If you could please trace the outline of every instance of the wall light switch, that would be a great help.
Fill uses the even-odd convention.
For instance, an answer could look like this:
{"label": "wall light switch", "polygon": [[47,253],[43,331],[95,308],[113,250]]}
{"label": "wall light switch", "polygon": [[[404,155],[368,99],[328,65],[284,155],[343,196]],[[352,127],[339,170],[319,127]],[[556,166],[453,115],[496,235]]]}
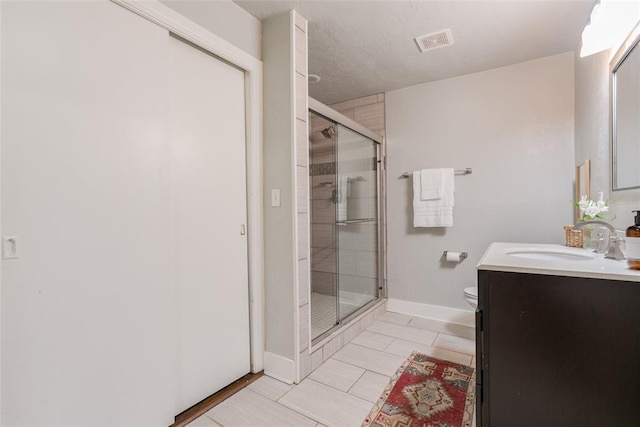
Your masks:
{"label": "wall light switch", "polygon": [[3,236],[2,239],[2,259],[13,259],[18,258],[17,243],[17,236]]}
{"label": "wall light switch", "polygon": [[274,207],[280,207],[281,205],[281,196],[280,189],[272,189],[271,194],[271,206]]}

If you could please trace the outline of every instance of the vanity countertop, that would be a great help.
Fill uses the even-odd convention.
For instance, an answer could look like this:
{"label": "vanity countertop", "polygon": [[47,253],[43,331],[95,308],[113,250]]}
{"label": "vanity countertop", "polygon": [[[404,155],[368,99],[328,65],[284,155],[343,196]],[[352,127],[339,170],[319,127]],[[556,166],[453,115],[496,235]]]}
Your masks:
{"label": "vanity countertop", "polygon": [[[572,248],[555,244],[539,244],[494,242],[487,249],[477,266],[477,270],[487,270],[548,275],[631,281],[640,282],[640,270],[632,270],[628,268],[625,260],[619,261],[604,258],[604,254],[594,254],[590,249]],[[543,254],[547,252],[566,254],[566,258],[571,258],[571,255],[594,257],[591,259],[552,259],[535,259],[519,256],[514,254]]]}

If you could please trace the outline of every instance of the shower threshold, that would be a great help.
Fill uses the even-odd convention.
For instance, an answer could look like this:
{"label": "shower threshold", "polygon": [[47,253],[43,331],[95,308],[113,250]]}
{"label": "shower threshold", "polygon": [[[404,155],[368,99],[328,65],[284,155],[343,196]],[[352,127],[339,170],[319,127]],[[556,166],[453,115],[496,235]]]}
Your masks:
{"label": "shower threshold", "polygon": [[[346,303],[341,303],[340,310],[354,311],[336,325],[335,312],[336,297],[334,296],[312,293],[311,296],[313,305],[315,300],[322,304],[322,313],[318,313],[317,309],[312,312],[312,324],[311,329],[312,337],[317,333],[319,333],[318,337],[312,338],[312,347],[320,346],[342,332],[342,329],[346,328],[353,322],[379,306],[386,298],[378,297],[373,299],[365,305],[361,304],[357,305]],[[314,322],[314,317],[316,321],[323,322],[321,326]],[[325,310],[332,310],[327,314]]]}

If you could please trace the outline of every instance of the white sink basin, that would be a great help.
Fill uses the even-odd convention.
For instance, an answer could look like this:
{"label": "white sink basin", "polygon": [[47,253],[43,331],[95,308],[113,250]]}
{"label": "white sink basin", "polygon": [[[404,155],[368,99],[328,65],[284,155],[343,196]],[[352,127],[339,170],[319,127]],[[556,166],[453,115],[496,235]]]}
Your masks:
{"label": "white sink basin", "polygon": [[586,252],[582,253],[578,253],[570,250],[554,249],[523,248],[521,249],[511,249],[506,252],[507,255],[522,258],[537,260],[573,261],[582,261],[595,259],[595,255]]}
{"label": "white sink basin", "polygon": [[477,266],[478,270],[509,272],[516,273],[552,275],[568,277],[590,278],[612,280],[630,281],[640,283],[640,270],[633,270],[629,269],[626,262],[606,258],[601,254],[596,254],[587,249],[567,247],[559,244],[519,243],[494,242],[488,247]]}

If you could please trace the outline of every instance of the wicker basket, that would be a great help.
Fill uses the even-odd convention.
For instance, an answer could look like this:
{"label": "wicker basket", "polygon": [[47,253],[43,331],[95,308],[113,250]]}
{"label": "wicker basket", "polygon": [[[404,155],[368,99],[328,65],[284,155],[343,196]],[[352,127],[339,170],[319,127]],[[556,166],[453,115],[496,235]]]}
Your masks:
{"label": "wicker basket", "polygon": [[583,234],[581,230],[574,230],[572,225],[566,225],[564,226],[566,237],[566,246],[571,247],[576,247],[583,248]]}

